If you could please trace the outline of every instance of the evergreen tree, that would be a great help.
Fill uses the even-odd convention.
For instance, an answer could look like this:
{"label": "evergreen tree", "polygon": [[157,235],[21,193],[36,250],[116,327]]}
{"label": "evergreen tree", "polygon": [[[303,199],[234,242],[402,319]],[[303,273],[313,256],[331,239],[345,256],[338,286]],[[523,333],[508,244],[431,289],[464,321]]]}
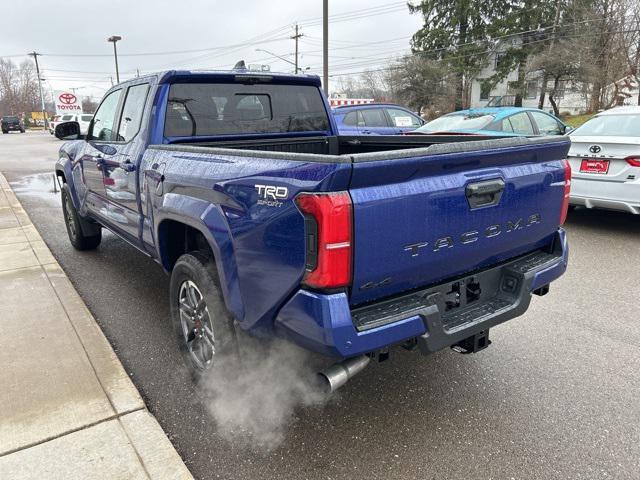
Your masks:
{"label": "evergreen tree", "polygon": [[505,0],[421,0],[418,4],[409,4],[410,12],[421,14],[424,20],[424,27],[414,34],[412,41],[412,52],[428,59],[441,60],[448,65],[455,80],[455,109],[460,110],[468,105],[468,88],[472,79],[486,64],[489,45],[489,34],[492,23],[496,20],[505,4]]}

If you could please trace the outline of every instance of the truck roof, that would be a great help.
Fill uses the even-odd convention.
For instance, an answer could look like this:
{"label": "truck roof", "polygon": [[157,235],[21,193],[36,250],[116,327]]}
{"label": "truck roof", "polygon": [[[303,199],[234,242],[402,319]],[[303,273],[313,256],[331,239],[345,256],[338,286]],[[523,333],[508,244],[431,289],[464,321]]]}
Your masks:
{"label": "truck roof", "polygon": [[314,75],[255,71],[247,69],[236,69],[234,70],[169,70],[134,78],[120,83],[120,85],[146,78],[157,77],[160,84],[174,83],[184,81],[194,80],[236,81],[240,78],[249,80],[253,79],[258,83],[262,81],[268,83],[281,83],[303,85],[321,86],[320,76]]}

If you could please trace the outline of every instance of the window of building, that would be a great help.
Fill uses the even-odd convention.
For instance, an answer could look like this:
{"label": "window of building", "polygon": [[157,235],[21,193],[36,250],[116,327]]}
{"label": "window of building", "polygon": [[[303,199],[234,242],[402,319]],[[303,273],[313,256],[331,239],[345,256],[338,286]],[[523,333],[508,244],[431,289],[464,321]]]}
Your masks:
{"label": "window of building", "polygon": [[526,89],[525,91],[527,100],[528,99],[533,99],[537,98],[538,92],[538,83],[537,79],[532,81],[527,81],[526,84]]}
{"label": "window of building", "polygon": [[495,69],[499,69],[504,63],[506,59],[506,53],[502,52],[500,52],[495,54]]}
{"label": "window of building", "polygon": [[482,100],[488,100],[490,96],[492,88],[491,87],[487,82],[486,84],[486,79],[478,79],[480,86],[480,94],[479,99]]}

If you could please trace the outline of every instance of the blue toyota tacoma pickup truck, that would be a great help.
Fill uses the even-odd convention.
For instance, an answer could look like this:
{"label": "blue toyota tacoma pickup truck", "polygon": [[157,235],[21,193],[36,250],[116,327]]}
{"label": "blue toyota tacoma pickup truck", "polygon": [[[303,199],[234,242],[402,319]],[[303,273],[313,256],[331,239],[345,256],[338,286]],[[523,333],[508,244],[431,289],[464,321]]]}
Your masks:
{"label": "blue toyota tacoma pickup truck", "polygon": [[336,389],[373,359],[384,359],[392,346],[400,345],[427,354],[449,347],[463,353],[479,351],[489,345],[489,328],[525,313],[533,294],[543,295],[567,267],[568,247],[563,225],[568,205],[571,172],[566,157],[570,141],[563,137],[489,139],[449,136],[339,136],[317,76],[254,73],[241,69],[224,72],[171,71],[135,79],[112,87],[101,102],[85,138],[74,121],[56,126],[56,136],[69,140],[61,147],[55,171],[61,183],[64,217],[72,246],[80,250],[98,248],[105,227],[160,264],[170,276],[171,317],[180,349],[195,376],[201,377],[217,365],[216,356],[230,354],[238,329],[262,336],[282,336],[308,349],[335,358],[336,363],[324,372],[331,387]]}

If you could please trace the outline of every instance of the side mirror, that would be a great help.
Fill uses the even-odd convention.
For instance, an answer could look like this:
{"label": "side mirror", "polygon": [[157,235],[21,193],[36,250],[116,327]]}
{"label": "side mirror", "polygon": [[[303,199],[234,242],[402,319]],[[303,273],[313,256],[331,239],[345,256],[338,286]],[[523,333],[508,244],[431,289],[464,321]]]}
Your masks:
{"label": "side mirror", "polygon": [[56,138],[63,140],[75,140],[83,138],[80,132],[80,126],[78,122],[73,121],[69,122],[65,122],[58,124],[55,128],[54,134]]}
{"label": "side mirror", "polygon": [[564,128],[564,134],[568,134],[572,132],[574,129],[574,128],[568,125],[565,125]]}

